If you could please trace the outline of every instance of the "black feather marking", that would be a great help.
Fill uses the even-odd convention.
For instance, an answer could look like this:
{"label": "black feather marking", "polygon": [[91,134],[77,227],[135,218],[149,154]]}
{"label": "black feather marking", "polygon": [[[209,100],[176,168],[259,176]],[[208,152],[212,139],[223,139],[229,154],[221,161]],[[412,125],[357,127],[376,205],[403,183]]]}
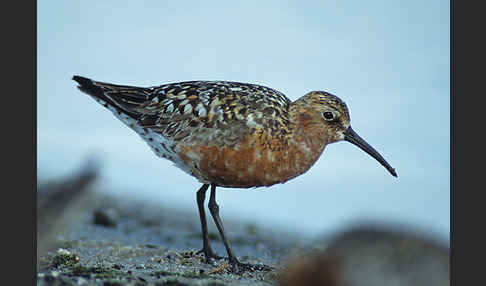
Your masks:
{"label": "black feather marking", "polygon": [[106,96],[106,93],[100,85],[101,83],[95,82],[88,78],[83,77],[75,75],[72,79],[78,83],[78,88],[83,92],[94,97],[104,101],[109,105],[116,109],[118,114],[124,113],[132,118],[136,119],[141,115],[126,109],[120,107],[118,102],[114,101],[110,95],[110,97]]}

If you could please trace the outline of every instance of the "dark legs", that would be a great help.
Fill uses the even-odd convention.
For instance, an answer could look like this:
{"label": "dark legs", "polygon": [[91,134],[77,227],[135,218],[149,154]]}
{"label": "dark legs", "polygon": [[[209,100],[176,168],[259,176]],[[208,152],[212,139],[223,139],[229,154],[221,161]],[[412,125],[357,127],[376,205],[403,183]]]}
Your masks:
{"label": "dark legs", "polygon": [[[201,250],[205,255],[207,262],[212,258],[220,259],[221,257],[217,256],[213,251],[210,245],[210,241],[208,235],[207,225],[205,213],[204,208],[204,204],[206,192],[209,186],[208,184],[204,184],[197,192],[197,201],[199,212],[201,224],[203,241],[203,249]],[[219,231],[219,232],[227,251],[230,264],[235,265],[239,263],[231,248],[227,239],[225,235],[224,229],[219,215],[219,207],[216,202],[215,194],[216,190],[216,185],[212,184],[210,198],[208,206],[215,223]]]}
{"label": "dark legs", "polygon": [[206,258],[206,261],[209,262],[210,258],[220,259],[222,257],[217,256],[213,251],[210,245],[210,242],[208,236],[207,225],[205,213],[204,208],[204,204],[206,192],[209,186],[208,184],[205,184],[198,190],[197,195],[197,201],[199,212],[202,230],[203,245],[203,249],[200,251],[204,253],[204,254]]}
{"label": "dark legs", "polygon": [[[242,270],[252,271],[256,270],[269,271],[274,268],[264,265],[260,265],[244,264],[240,263],[234,254],[225,235],[224,229],[219,214],[219,207],[216,202],[216,185],[211,183],[211,192],[208,206],[210,211],[227,251],[229,263],[231,264],[233,273]],[[206,218],[204,208],[204,204],[206,192],[210,184],[205,184],[197,191],[197,200],[202,229],[203,245],[203,249],[201,250],[205,255],[207,263],[212,258],[221,259],[212,251],[208,235]]]}
{"label": "dark legs", "polygon": [[211,187],[211,191],[210,198],[208,206],[215,223],[218,229],[228,254],[229,263],[235,266],[240,263],[239,262],[233,252],[225,235],[224,229],[221,220],[219,216],[219,206],[217,205],[215,196],[216,190],[216,185],[212,183]]}

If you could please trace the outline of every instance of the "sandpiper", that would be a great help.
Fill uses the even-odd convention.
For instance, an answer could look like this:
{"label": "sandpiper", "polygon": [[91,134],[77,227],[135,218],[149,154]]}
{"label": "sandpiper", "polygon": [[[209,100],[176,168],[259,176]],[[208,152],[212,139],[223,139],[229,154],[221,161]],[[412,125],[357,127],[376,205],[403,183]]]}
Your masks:
{"label": "sandpiper", "polygon": [[378,152],[362,139],[350,126],[350,118],[346,104],[336,96],[324,91],[311,91],[292,103],[282,92],[260,85],[226,81],[191,81],[165,84],[151,87],[142,87],[118,85],[96,81],[80,76],[73,76],[80,90],[91,96],[142,137],[157,155],[171,161],[179,168],[198,179],[203,185],[197,192],[197,201],[202,230],[203,246],[202,250],[207,260],[221,258],[213,252],[209,241],[204,207],[205,195],[210,185],[211,189],[208,207],[227,251],[229,263],[236,269],[241,265],[228,243],[219,214],[219,207],[216,202],[216,187],[248,188],[266,186],[283,183],[304,173],[317,161],[327,144],[345,140],[359,147],[381,163],[393,176],[397,176],[395,171]]}

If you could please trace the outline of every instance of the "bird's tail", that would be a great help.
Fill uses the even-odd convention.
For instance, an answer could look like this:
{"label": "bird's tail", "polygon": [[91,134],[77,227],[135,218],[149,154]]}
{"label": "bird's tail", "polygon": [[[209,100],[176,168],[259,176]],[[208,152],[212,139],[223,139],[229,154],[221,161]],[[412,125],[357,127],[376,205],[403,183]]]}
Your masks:
{"label": "bird's tail", "polygon": [[72,79],[78,83],[78,88],[83,92],[91,96],[106,107],[109,105],[113,107],[117,110],[126,114],[133,118],[137,118],[140,114],[136,109],[145,102],[151,100],[154,96],[151,92],[150,88],[137,87],[133,86],[118,85],[91,80],[91,79],[75,75]]}

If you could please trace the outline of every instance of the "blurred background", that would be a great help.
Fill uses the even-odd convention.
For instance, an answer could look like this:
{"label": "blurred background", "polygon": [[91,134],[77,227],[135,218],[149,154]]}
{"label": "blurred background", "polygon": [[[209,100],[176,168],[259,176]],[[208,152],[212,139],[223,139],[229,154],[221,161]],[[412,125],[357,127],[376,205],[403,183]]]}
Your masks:
{"label": "blurred background", "polygon": [[383,222],[415,229],[446,242],[450,240],[450,96],[449,1],[182,1],[46,1],[38,3],[37,21],[37,165],[39,181],[70,175],[89,155],[102,162],[100,181],[104,191],[177,206],[197,213],[195,192],[201,186],[198,181],[172,165],[170,161],[156,157],[141,138],[95,101],[79,91],[71,77],[75,74],[101,81],[128,85],[151,86],[172,82],[192,80],[228,80],[261,84],[280,90],[293,101],[311,90],[325,90],[342,98],[348,105],[354,130],[385,157],[398,173],[398,179],[394,178],[375,160],[352,144],[344,142],[329,145],[321,157],[308,172],[284,184],[255,189],[219,189],[218,196],[222,218],[232,217],[247,220],[271,228],[293,231],[308,237],[334,232],[357,222]]}

